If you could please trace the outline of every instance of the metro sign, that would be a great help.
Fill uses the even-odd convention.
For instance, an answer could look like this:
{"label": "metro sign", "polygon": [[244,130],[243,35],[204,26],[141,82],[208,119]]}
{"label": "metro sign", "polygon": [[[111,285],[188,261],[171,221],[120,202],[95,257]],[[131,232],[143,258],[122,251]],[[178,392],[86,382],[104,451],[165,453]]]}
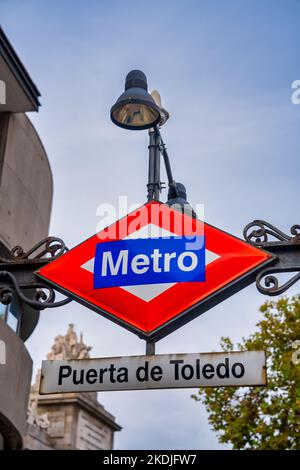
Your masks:
{"label": "metro sign", "polygon": [[157,201],[151,201],[85,241],[54,261],[40,269],[36,274],[60,291],[145,339],[158,340],[206,311],[254,281],[258,270],[273,261],[273,255],[249,244],[210,225],[176,211]]}

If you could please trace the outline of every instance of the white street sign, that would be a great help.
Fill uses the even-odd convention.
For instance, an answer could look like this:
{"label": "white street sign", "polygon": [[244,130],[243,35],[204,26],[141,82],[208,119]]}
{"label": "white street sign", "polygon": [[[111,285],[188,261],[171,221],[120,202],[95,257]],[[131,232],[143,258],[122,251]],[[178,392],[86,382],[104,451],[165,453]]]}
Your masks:
{"label": "white street sign", "polygon": [[42,368],[40,390],[41,394],[72,392],[107,391],[176,388],[238,386],[261,386],[266,385],[265,351],[247,351],[246,352],[179,354],[119,357],[73,360],[64,360],[42,361]]}

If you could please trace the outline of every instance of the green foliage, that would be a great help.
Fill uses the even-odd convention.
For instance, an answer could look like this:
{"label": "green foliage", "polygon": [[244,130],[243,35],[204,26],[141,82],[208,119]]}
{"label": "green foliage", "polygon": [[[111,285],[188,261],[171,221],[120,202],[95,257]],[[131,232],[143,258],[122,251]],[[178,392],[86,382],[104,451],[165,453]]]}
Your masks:
{"label": "green foliage", "polygon": [[227,387],[200,389],[197,395],[191,396],[196,400],[204,403],[209,415],[209,421],[219,438],[219,442],[232,444],[233,449],[250,449],[271,450],[300,449],[300,365],[292,362],[293,342],[300,339],[300,295],[290,299],[282,298],[277,301],[267,302],[259,309],[263,314],[263,318],[257,325],[258,330],[247,339],[243,338],[241,342],[235,348],[230,338],[221,338],[221,346],[224,351],[241,350],[265,350],[267,354],[267,365],[268,387],[242,388]]}

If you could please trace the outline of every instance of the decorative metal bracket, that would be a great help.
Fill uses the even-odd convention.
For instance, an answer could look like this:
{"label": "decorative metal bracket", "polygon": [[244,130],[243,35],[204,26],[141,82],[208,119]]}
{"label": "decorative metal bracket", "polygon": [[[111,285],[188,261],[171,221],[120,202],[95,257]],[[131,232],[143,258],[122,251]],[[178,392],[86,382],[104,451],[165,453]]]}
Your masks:
{"label": "decorative metal bracket", "polygon": [[[34,273],[38,269],[61,256],[68,250],[61,239],[54,237],[48,237],[38,243],[26,252],[19,246],[14,247],[6,258],[0,256],[0,303],[7,305],[11,303],[14,296],[17,296],[20,300],[34,309],[41,310],[63,306],[71,302],[73,298],[67,297],[62,300],[56,301],[56,293],[53,287],[38,280]],[[265,249],[274,255],[274,263],[260,271],[256,278],[256,285],[259,292],[271,296],[280,295],[300,280],[300,225],[293,225],[290,230],[291,235],[286,234],[269,223],[262,220],[254,220],[245,227],[243,232],[245,240],[255,246]],[[278,275],[286,273],[295,273],[288,281],[280,283]],[[26,290],[28,295],[24,294]]]}
{"label": "decorative metal bracket", "polygon": [[[6,258],[0,256],[0,303],[7,305],[11,303],[15,295],[23,302],[37,310],[42,310],[61,306],[71,302],[71,298],[66,298],[56,302],[56,291],[49,285],[37,280],[34,272],[43,266],[56,259],[68,251],[64,243],[61,239],[54,237],[48,237],[38,243],[26,252],[19,246],[14,247]],[[29,295],[24,295],[26,290]]]}
{"label": "decorative metal bracket", "polygon": [[[300,225],[293,225],[290,230],[291,235],[286,234],[269,223],[262,220],[255,220],[244,227],[243,233],[245,240],[255,246],[265,249],[275,255],[274,264],[260,271],[256,278],[256,285],[259,292],[271,296],[280,295],[286,291],[300,279]],[[277,276],[285,273],[295,273],[287,282],[280,282]]]}

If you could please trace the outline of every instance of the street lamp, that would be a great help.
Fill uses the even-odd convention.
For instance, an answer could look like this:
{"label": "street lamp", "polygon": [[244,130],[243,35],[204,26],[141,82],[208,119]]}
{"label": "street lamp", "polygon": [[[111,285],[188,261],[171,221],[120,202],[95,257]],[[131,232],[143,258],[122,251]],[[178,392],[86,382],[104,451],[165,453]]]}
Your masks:
{"label": "street lamp", "polygon": [[110,113],[111,119],[113,123],[122,128],[130,130],[149,130],[149,159],[148,182],[147,186],[148,190],[148,202],[154,199],[159,200],[159,195],[163,186],[160,180],[160,154],[162,154],[164,161],[169,184],[168,199],[167,204],[186,213],[194,217],[196,216],[192,208],[186,200],[186,190],[183,184],[175,182],[173,177],[169,158],[166,147],[161,136],[159,126],[163,126],[169,117],[169,113],[162,107],[159,93],[155,91],[150,94],[148,92],[147,78],[143,72],[138,70],[133,70],[127,74],[125,82],[125,90],[112,107]]}
{"label": "street lamp", "polygon": [[125,91],[118,99],[111,109],[111,119],[117,126],[131,130],[141,130],[148,129],[155,126],[160,121],[161,115],[160,108],[155,102],[152,96],[148,92],[147,79],[144,73],[138,70],[133,70],[126,75],[125,87]]}

